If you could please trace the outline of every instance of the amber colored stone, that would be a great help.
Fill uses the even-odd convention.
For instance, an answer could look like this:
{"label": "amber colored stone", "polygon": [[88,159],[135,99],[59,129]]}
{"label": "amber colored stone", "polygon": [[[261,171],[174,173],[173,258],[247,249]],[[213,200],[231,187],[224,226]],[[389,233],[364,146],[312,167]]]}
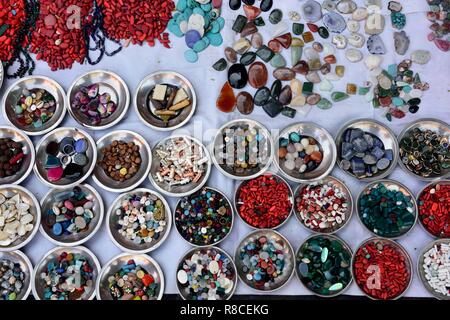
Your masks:
{"label": "amber colored stone", "polygon": [[335,72],[339,77],[343,77],[345,72],[345,66],[341,65],[337,65],[335,68]]}
{"label": "amber colored stone", "polygon": [[302,36],[305,43],[308,43],[314,41],[314,37],[312,33],[308,31],[308,32],[303,33]]}
{"label": "amber colored stone", "polygon": [[249,20],[253,20],[259,16],[261,12],[261,9],[255,6],[248,5],[244,5],[243,7],[244,11],[245,14],[248,19]]}
{"label": "amber colored stone", "polygon": [[278,68],[274,70],[273,75],[276,79],[283,81],[289,81],[295,78],[295,73],[292,69],[284,67],[282,68]]}
{"label": "amber colored stone", "polygon": [[287,149],[284,147],[282,147],[278,149],[278,157],[282,159],[286,157],[287,153]]}
{"label": "amber colored stone", "polygon": [[346,90],[347,94],[354,95],[355,95],[357,91],[357,87],[356,85],[352,83],[348,83],[346,87]]}
{"label": "amber colored stone", "polygon": [[228,113],[233,111],[236,105],[236,97],[234,93],[233,89],[227,81],[222,88],[216,102],[216,106],[220,111]]}
{"label": "amber colored stone", "polygon": [[308,74],[309,70],[309,66],[307,62],[303,60],[300,60],[292,69],[293,71],[299,74],[306,75]]}
{"label": "amber colored stone", "polygon": [[310,31],[316,33],[314,32],[318,32],[319,28],[318,26],[312,23],[307,23],[307,25]]}
{"label": "amber colored stone", "polygon": [[274,39],[270,41],[269,40],[268,46],[273,52],[278,53],[280,52],[282,47],[281,48],[281,43]]}
{"label": "amber colored stone", "polygon": [[311,160],[312,160],[318,163],[322,161],[322,157],[323,157],[321,152],[319,151],[315,151],[313,152],[312,152],[310,156]]}
{"label": "amber colored stone", "polygon": [[248,115],[252,113],[254,109],[254,105],[253,98],[248,92],[243,91],[238,94],[236,98],[236,106],[239,112],[244,115]]}
{"label": "amber colored stone", "polygon": [[336,62],[337,61],[335,56],[331,54],[332,55],[328,55],[324,57],[324,61],[331,64],[335,64]]}
{"label": "amber colored stone", "polygon": [[266,85],[266,84],[268,80],[268,72],[266,66],[261,62],[256,62],[251,65],[250,66],[248,72],[249,80],[249,84],[254,88],[258,89]]}
{"label": "amber colored stone", "polygon": [[287,34],[284,34],[275,38],[283,47],[283,48],[287,49],[291,46],[292,40],[292,35],[289,33],[285,33]]}

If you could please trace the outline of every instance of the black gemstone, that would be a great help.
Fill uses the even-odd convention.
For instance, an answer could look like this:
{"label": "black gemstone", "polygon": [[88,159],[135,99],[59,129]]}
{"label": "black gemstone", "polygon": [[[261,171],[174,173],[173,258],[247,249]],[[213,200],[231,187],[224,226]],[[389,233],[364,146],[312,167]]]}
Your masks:
{"label": "black gemstone", "polygon": [[[296,110],[292,108],[288,107],[284,107],[282,111],[282,115],[283,115],[290,118],[294,118],[296,114]],[[312,160],[311,162],[313,162]]]}
{"label": "black gemstone", "polygon": [[254,5],[255,1],[256,0],[242,0],[243,3],[247,5]]}
{"label": "black gemstone", "polygon": [[247,23],[247,19],[246,17],[242,15],[238,15],[232,27],[232,30],[238,33],[240,33],[244,28]]}
{"label": "black gemstone", "polygon": [[216,62],[212,67],[217,71],[222,71],[226,69],[227,65],[227,61],[223,58],[222,58]]}
{"label": "black gemstone", "polygon": [[248,74],[246,69],[244,65],[242,64],[234,64],[229,68],[228,73],[228,80],[231,86],[236,89],[240,89],[245,87],[248,81]]}
{"label": "black gemstone", "polygon": [[271,92],[267,87],[263,87],[259,89],[258,89],[255,94],[254,97],[254,104],[258,106],[262,106],[266,104],[270,97],[271,93]]}
{"label": "black gemstone", "polygon": [[241,0],[230,0],[229,3],[229,7],[233,10],[238,10],[241,6]]}
{"label": "black gemstone", "polygon": [[419,110],[419,106],[415,105],[411,105],[409,108],[409,112],[411,113],[415,113]]}
{"label": "black gemstone", "polygon": [[264,62],[268,62],[273,58],[274,54],[274,53],[271,49],[264,45],[263,44],[256,52],[256,53]]}
{"label": "black gemstone", "polygon": [[416,106],[420,104],[421,100],[422,99],[417,98],[413,98],[407,101],[408,105],[412,106]]}
{"label": "black gemstone", "polygon": [[260,5],[260,9],[264,12],[266,12],[270,10],[271,10],[271,9],[273,5],[273,0],[262,0]]}
{"label": "black gemstone", "polygon": [[240,59],[240,63],[246,66],[249,65],[255,61],[256,57],[256,53],[252,52],[246,52]]}
{"label": "black gemstone", "polygon": [[283,105],[278,101],[273,99],[270,99],[263,107],[264,111],[272,118],[276,117],[277,116],[281,113],[283,109]]}
{"label": "black gemstone", "polygon": [[281,92],[282,86],[282,82],[279,80],[275,80],[271,87],[271,95],[273,98],[278,100],[279,97]]}

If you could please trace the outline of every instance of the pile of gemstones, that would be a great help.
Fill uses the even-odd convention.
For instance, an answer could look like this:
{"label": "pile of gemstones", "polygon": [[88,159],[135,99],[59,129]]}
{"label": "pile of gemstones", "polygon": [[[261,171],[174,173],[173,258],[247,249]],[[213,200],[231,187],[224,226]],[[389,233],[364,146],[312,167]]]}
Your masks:
{"label": "pile of gemstones", "polygon": [[102,159],[98,161],[98,164],[110,178],[116,181],[123,182],[132,178],[137,174],[141,166],[142,160],[140,152],[140,146],[135,143],[136,142],[130,141],[114,140],[108,145],[101,149]]}
{"label": "pile of gemstones", "polygon": [[18,173],[21,168],[23,163],[27,156],[24,152],[23,147],[24,147],[22,142],[17,142],[10,138],[0,138],[0,178],[10,177]]}
{"label": "pile of gemstones", "polygon": [[434,42],[437,48],[444,52],[448,52],[450,49],[450,41],[449,37],[450,27],[450,2],[447,0],[427,0],[429,6],[429,10],[426,15],[427,19],[432,23],[429,27],[431,31],[427,36],[428,40]]}
{"label": "pile of gemstones", "polygon": [[57,105],[54,97],[47,91],[45,89],[35,88],[29,90],[24,88],[20,96],[14,109],[16,121],[20,126],[25,128],[27,127],[40,128],[52,118],[55,112]]}
{"label": "pile of gemstones", "polygon": [[423,264],[418,266],[423,270],[425,279],[432,290],[438,294],[443,296],[450,297],[450,275],[449,271],[450,251],[450,244],[446,241],[442,241],[437,243],[423,254]]}
{"label": "pile of gemstones", "polygon": [[429,233],[436,237],[445,238],[450,238],[450,184],[448,180],[443,181],[427,187],[420,193],[418,200],[418,212],[419,218],[422,224]]}
{"label": "pile of gemstones", "polygon": [[26,203],[19,193],[17,193],[11,197],[4,194],[0,193],[0,247],[8,247],[21,237],[24,237],[31,232],[34,228],[35,219],[30,210],[30,205]]}
{"label": "pile of gemstones", "polygon": [[5,0],[7,1],[2,1],[2,5],[0,9],[0,61],[8,61],[13,58],[14,48],[16,36],[19,31],[26,16],[25,5],[25,0]]}
{"label": "pile of gemstones", "polygon": [[15,263],[10,260],[2,258],[0,261],[0,300],[16,300],[18,295],[22,292],[23,286],[26,276],[24,271],[19,263]]}

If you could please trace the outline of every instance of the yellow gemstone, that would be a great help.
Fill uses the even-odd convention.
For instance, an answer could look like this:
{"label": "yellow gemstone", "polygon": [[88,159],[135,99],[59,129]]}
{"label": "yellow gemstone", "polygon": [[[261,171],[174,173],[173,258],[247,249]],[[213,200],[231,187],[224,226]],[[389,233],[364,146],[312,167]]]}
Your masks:
{"label": "yellow gemstone", "polygon": [[357,91],[357,87],[356,85],[352,83],[348,83],[346,89],[347,94],[354,95],[355,95]]}
{"label": "yellow gemstone", "polygon": [[119,172],[122,176],[125,176],[127,173],[128,172],[126,168],[121,168]]}
{"label": "yellow gemstone", "polygon": [[335,69],[335,73],[340,77],[343,77],[345,72],[345,66],[341,65],[337,65]]}
{"label": "yellow gemstone", "polygon": [[305,43],[308,43],[314,41],[314,37],[312,33],[308,31],[304,33],[303,32],[302,36]]}
{"label": "yellow gemstone", "polygon": [[136,276],[140,279],[142,279],[145,275],[144,271],[142,270],[140,270],[136,272]]}

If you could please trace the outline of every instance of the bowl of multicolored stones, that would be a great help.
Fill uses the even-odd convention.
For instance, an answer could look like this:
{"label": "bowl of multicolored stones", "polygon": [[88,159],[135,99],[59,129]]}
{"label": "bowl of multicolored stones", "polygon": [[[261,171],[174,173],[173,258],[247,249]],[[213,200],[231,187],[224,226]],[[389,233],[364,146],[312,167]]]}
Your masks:
{"label": "bowl of multicolored stones", "polygon": [[353,211],[353,198],[350,191],[344,183],[335,177],[328,176],[319,181],[306,184],[299,184],[294,193],[294,212],[301,225],[310,231],[320,233],[332,234],[343,228],[350,221]]}
{"label": "bowl of multicolored stones", "polygon": [[32,170],[35,160],[35,149],[33,143],[24,132],[15,128],[6,126],[0,126],[0,184],[19,184],[28,177]]}
{"label": "bowl of multicolored stones", "polygon": [[153,258],[148,255],[142,254],[133,254],[122,253],[112,259],[104,265],[96,283],[96,295],[98,300],[161,300],[164,292],[165,284],[164,275],[160,266]]}
{"label": "bowl of multicolored stones", "polygon": [[258,291],[269,292],[281,289],[290,279],[294,273],[295,263],[295,256],[292,247],[286,238],[279,233],[275,231],[267,229],[261,229],[253,232],[247,235],[240,243],[237,247],[235,254],[235,261],[239,278],[248,286]]}
{"label": "bowl of multicolored stones", "polygon": [[449,264],[450,256],[450,239],[439,239],[429,243],[421,252],[418,259],[418,273],[425,288],[435,297],[440,300],[450,300],[450,291],[449,287],[450,279],[450,268]]}
{"label": "bowl of multicolored stones", "polygon": [[189,121],[195,112],[197,103],[196,93],[190,81],[180,74],[172,71],[161,71],[152,74],[143,79],[139,85],[135,97],[135,104],[137,113],[142,122],[150,128],[161,131],[170,131],[181,127]]}
{"label": "bowl of multicolored stones", "polygon": [[92,251],[82,246],[74,247],[56,247],[47,252],[36,266],[33,273],[32,289],[35,299],[40,300],[92,300],[95,296],[95,284],[100,273],[101,267],[99,261]]}
{"label": "bowl of multicolored stones", "polygon": [[97,149],[98,157],[94,172],[93,179],[96,184],[107,191],[119,193],[127,192],[139,186],[147,177],[149,173],[152,160],[152,154],[151,149],[147,141],[140,135],[134,132],[126,130],[119,130],[108,133],[97,141]]}
{"label": "bowl of multicolored stones", "polygon": [[437,119],[430,119],[420,119],[406,126],[398,137],[399,145],[399,165],[403,170],[421,180],[426,181],[431,181],[440,178],[450,178],[450,128],[449,124]]}
{"label": "bowl of multicolored stones", "polygon": [[300,281],[310,292],[321,297],[334,297],[343,293],[350,285],[352,281],[351,266],[352,252],[349,246],[341,239],[332,235],[313,235],[306,239],[297,251],[296,258],[296,273]]}
{"label": "bowl of multicolored stones", "polygon": [[336,147],[333,138],[326,130],[311,122],[302,122],[290,125],[282,130],[278,136],[276,148],[279,154],[275,156],[275,163],[283,175],[290,180],[299,183],[305,183],[319,180],[327,176],[333,169],[336,159]]}
{"label": "bowl of multicolored stones", "polygon": [[28,76],[17,81],[9,87],[3,96],[2,105],[4,118],[12,125],[17,128],[24,131],[28,135],[33,136],[42,135],[52,130],[58,126],[64,118],[66,111],[65,105],[66,95],[62,87],[55,81],[49,78],[42,76]]}
{"label": "bowl of multicolored stones", "polygon": [[64,189],[52,189],[41,199],[42,216],[40,228],[40,232],[50,241],[59,246],[76,246],[84,243],[93,237],[100,228],[103,220],[104,212],[104,206],[103,201],[100,195],[94,188],[87,184],[77,185],[77,186]]}
{"label": "bowl of multicolored stones", "polygon": [[17,251],[5,252],[0,252],[0,281],[2,284],[2,288],[0,292],[0,300],[26,300],[31,291],[31,277],[33,273],[33,267],[29,259],[23,252],[16,250]]}
{"label": "bowl of multicolored stones", "polygon": [[113,243],[118,247],[124,251],[132,253],[146,253],[157,249],[167,238],[170,232],[172,221],[172,217],[170,208],[163,196],[156,192],[148,189],[140,188],[121,195],[115,199],[108,211],[107,216],[107,230]]}
{"label": "bowl of multicolored stones", "polygon": [[86,73],[77,78],[71,86],[67,94],[66,107],[73,118],[81,125],[92,130],[104,130],[112,127],[121,121],[127,112],[130,102],[130,95],[129,90],[124,80],[118,75],[110,71],[98,70],[94,70]]}
{"label": "bowl of multicolored stones", "polygon": [[214,164],[222,174],[230,178],[240,180],[251,179],[265,172],[271,165],[273,158],[273,153],[274,147],[270,133],[263,125],[256,121],[247,119],[236,119],[225,124],[220,128],[213,141],[212,148],[212,159]]}
{"label": "bowl of multicolored stones", "polygon": [[358,197],[357,204],[357,211],[360,222],[364,227],[376,236],[393,239],[397,239],[405,235],[411,231],[416,223],[418,216],[417,203],[411,191],[405,186],[397,181],[385,179],[383,180],[375,181],[368,184],[361,192]]}
{"label": "bowl of multicolored stones", "polygon": [[32,193],[23,187],[16,185],[0,185],[0,252],[17,250],[21,248],[31,241],[36,234],[41,220],[41,211],[40,204]]}
{"label": "bowl of multicolored stones", "polygon": [[198,140],[192,137],[185,135],[176,135],[164,139],[157,144],[153,149],[153,160],[150,171],[149,178],[153,186],[159,191],[167,196],[176,197],[181,197],[189,195],[201,189],[207,181],[211,172],[211,158],[209,153],[205,146]]}
{"label": "bowl of multicolored stones", "polygon": [[373,181],[381,179],[391,174],[397,164],[398,154],[398,142],[393,131],[380,122],[372,119],[357,119],[346,124],[342,127],[336,136],[336,145],[338,150],[337,165],[347,174],[363,181]]}
{"label": "bowl of multicolored stones", "polygon": [[237,272],[235,264],[230,256],[223,250],[217,247],[211,246],[190,249],[181,259],[178,264],[177,271],[177,286],[180,296],[185,300],[227,300],[231,298],[235,291],[237,284]]}

